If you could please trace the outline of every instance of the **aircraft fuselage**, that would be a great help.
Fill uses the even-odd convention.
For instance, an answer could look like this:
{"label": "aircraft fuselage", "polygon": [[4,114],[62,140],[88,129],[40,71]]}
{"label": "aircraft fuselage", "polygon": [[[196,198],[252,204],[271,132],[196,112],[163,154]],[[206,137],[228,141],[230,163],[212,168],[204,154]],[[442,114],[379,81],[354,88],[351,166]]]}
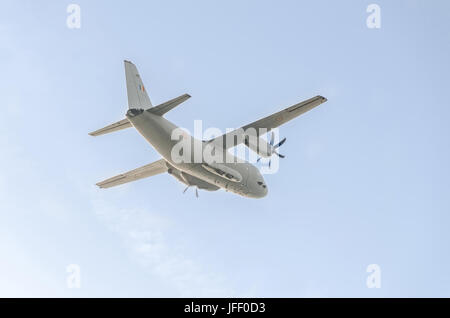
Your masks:
{"label": "aircraft fuselage", "polygon": [[[172,140],[172,132],[179,127],[174,124],[163,117],[141,109],[130,109],[127,113],[127,118],[137,130],[155,149],[166,160],[168,167],[168,172],[174,176],[175,178],[189,186],[195,186],[202,189],[213,191],[217,190],[221,188],[245,197],[258,198],[266,196],[268,191],[267,186],[258,168],[248,162],[239,162],[235,156],[233,162],[226,162],[220,163],[220,168],[214,165],[209,165],[204,162],[196,162],[193,160],[189,162],[175,162],[172,157],[172,150],[179,140]],[[193,145],[196,140],[190,136]],[[226,153],[227,149],[221,149]]]}

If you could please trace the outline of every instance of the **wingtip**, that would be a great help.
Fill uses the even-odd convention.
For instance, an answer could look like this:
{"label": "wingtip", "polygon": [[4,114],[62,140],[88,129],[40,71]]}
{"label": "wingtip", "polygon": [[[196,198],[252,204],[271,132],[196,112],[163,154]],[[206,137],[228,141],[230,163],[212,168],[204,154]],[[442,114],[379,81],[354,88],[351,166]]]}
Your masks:
{"label": "wingtip", "polygon": [[317,96],[321,99],[322,103],[326,102],[327,100],[328,99],[320,95]]}
{"label": "wingtip", "polygon": [[100,132],[101,131],[97,130],[95,131],[89,132],[88,135],[94,137],[99,136]]}

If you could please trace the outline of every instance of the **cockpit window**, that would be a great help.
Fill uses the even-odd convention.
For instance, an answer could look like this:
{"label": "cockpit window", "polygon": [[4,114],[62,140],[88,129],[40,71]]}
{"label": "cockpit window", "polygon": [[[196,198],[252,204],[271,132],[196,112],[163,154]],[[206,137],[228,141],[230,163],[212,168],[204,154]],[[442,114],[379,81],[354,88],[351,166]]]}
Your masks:
{"label": "cockpit window", "polygon": [[257,180],[257,184],[263,187],[264,188],[266,188],[266,185],[264,184],[262,183],[264,182],[258,181]]}

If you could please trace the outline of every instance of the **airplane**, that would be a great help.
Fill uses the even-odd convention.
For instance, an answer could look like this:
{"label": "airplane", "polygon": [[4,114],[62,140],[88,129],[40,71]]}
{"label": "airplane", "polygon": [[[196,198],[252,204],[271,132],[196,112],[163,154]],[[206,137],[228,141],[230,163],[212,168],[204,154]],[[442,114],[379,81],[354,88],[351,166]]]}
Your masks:
{"label": "airplane", "polygon": [[[132,62],[124,60],[128,103],[128,110],[124,119],[92,132],[88,135],[98,136],[124,129],[134,127],[153,147],[163,157],[156,161],[97,183],[100,188],[108,188],[141,179],[164,173],[168,173],[187,186],[183,193],[190,187],[195,187],[196,196],[198,197],[198,189],[210,191],[215,191],[221,189],[249,198],[261,198],[266,196],[268,192],[268,187],[258,168],[247,161],[239,160],[229,153],[229,149],[242,143],[261,157],[268,158],[274,155],[285,158],[276,151],[286,140],[286,138],[274,145],[274,136],[273,131],[269,143],[261,138],[259,131],[268,132],[327,101],[325,97],[319,95],[304,101],[218,137],[205,141],[200,141],[185,133],[184,137],[191,142],[199,142],[203,145],[213,147],[213,152],[218,151],[225,156],[232,156],[234,160],[223,162],[208,162],[204,160],[198,162],[174,160],[172,149],[179,142],[171,138],[173,130],[179,127],[166,119],[165,114],[192,96],[185,94],[156,106],[152,105],[146,89],[136,67]],[[253,128],[256,132],[254,138],[250,138],[242,133]],[[227,142],[231,136],[233,142]],[[237,134],[241,138],[234,138]]]}

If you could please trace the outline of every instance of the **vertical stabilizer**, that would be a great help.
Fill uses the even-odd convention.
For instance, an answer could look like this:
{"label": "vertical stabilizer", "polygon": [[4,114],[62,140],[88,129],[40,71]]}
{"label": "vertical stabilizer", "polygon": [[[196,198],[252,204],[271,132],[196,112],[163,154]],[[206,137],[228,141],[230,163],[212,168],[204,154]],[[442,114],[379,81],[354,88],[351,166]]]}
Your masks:
{"label": "vertical stabilizer", "polygon": [[128,106],[130,109],[135,108],[139,108],[146,109],[152,107],[151,102],[138,71],[135,65],[131,62],[125,60],[124,63],[125,67],[126,81],[128,101]]}

